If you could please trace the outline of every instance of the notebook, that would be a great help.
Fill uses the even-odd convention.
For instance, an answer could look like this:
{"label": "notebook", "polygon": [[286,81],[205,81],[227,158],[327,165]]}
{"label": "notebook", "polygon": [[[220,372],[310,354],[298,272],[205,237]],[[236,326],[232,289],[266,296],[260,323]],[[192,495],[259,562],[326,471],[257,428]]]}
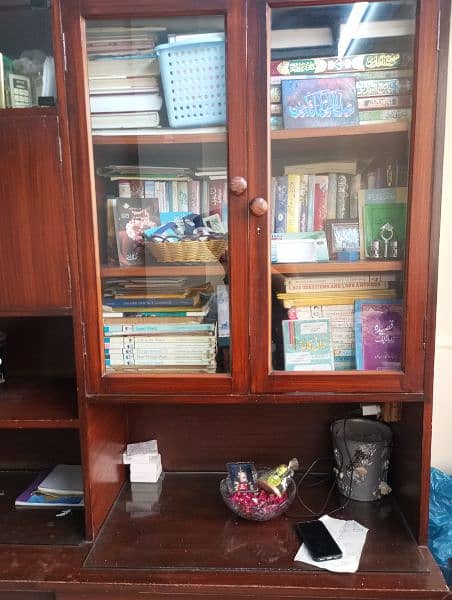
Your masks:
{"label": "notebook", "polygon": [[60,464],[53,468],[44,480],[39,484],[38,489],[39,492],[48,494],[71,495],[83,496],[83,483],[82,470],[80,465],[68,465]]}

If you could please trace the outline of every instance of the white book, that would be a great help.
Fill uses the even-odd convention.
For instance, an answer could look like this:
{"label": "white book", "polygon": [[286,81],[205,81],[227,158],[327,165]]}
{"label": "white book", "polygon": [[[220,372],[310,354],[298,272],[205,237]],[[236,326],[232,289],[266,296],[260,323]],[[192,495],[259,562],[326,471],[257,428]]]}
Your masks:
{"label": "white book", "polygon": [[103,113],[93,114],[91,118],[91,125],[93,130],[109,130],[114,129],[116,133],[120,129],[122,134],[125,130],[158,127],[160,122],[160,115],[158,111],[143,111],[145,112],[126,113],[128,112]]}
{"label": "white book", "polygon": [[163,100],[161,95],[156,93],[144,93],[126,94],[96,95],[90,97],[90,107],[92,113],[113,113],[122,112],[145,111],[157,111],[161,109]]}
{"label": "white book", "polygon": [[333,35],[330,27],[304,27],[306,28],[276,29],[271,31],[271,49],[277,49],[315,47],[331,46],[333,43]]}
{"label": "white book", "polygon": [[81,465],[70,465],[60,464],[53,468],[49,475],[38,485],[38,490],[42,493],[61,495],[83,495],[83,479]]}

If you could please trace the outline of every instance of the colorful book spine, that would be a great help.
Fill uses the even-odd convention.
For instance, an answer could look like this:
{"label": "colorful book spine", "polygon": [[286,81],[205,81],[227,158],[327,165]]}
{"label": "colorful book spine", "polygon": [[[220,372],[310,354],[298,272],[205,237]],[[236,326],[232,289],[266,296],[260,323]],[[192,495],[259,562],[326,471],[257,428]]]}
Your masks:
{"label": "colorful book spine", "polygon": [[337,177],[338,177],[336,173],[329,173],[328,176],[328,186],[327,209],[327,219],[336,219],[336,207],[337,185]]}
{"label": "colorful book spine", "polygon": [[314,210],[314,220],[313,225],[314,231],[320,231],[324,229],[325,221],[327,217],[328,186],[328,175],[315,175],[315,187]]}
{"label": "colorful book spine", "polygon": [[358,98],[357,102],[359,111],[360,110],[383,109],[388,108],[407,108],[411,106],[411,96],[407,95],[401,96],[381,96],[365,98]]}
{"label": "colorful book spine", "polygon": [[287,174],[287,214],[286,231],[289,233],[296,233],[299,231],[300,217],[300,176],[296,174]]}
{"label": "colorful book spine", "polygon": [[188,180],[188,212],[196,214],[201,214],[200,189],[200,180]]}
{"label": "colorful book spine", "polygon": [[178,306],[183,307],[194,306],[199,298],[190,296],[186,298],[162,298],[120,299],[104,298],[103,302],[105,306],[116,307],[120,308],[123,307],[169,307]]}
{"label": "colorful book spine", "polygon": [[215,332],[215,324],[190,323],[160,324],[154,323],[156,324],[134,324],[130,325],[118,324],[104,325],[104,333],[107,337],[114,336],[124,336],[124,334],[135,334],[158,333],[158,334],[170,332],[171,333],[202,332]]}
{"label": "colorful book spine", "polygon": [[189,212],[188,186],[188,182],[184,181],[179,181],[177,182],[173,182],[173,187],[176,187],[177,192],[178,204],[178,211],[183,212]]}
{"label": "colorful book spine", "polygon": [[287,176],[279,176],[275,178],[276,182],[275,199],[275,233],[285,233],[287,230],[287,208],[288,186]]}
{"label": "colorful book spine", "polygon": [[282,99],[281,90],[281,86],[278,84],[272,84],[270,87],[270,102],[276,104],[281,103]]}
{"label": "colorful book spine", "polygon": [[337,177],[336,209],[336,219],[344,219],[349,216],[350,198],[349,180],[349,176],[342,174],[338,174]]}
{"label": "colorful book spine", "polygon": [[394,121],[411,120],[411,109],[407,108],[403,109],[383,109],[379,110],[359,111],[359,117],[360,123],[371,122],[390,121]]}
{"label": "colorful book spine", "polygon": [[350,177],[350,200],[349,217],[352,219],[358,219],[358,200],[359,194],[361,187],[361,180],[362,178],[360,173]]}
{"label": "colorful book spine", "polygon": [[271,103],[270,106],[270,114],[273,115],[282,115],[283,112],[282,105],[281,103]]}
{"label": "colorful book spine", "polygon": [[356,94],[358,99],[360,98],[380,96],[390,96],[405,95],[411,93],[412,89],[412,79],[387,79],[383,80],[372,80],[356,81]]}
{"label": "colorful book spine", "polygon": [[272,130],[278,130],[283,129],[284,125],[283,124],[283,117],[278,115],[271,115],[270,120],[270,126]]}
{"label": "colorful book spine", "polygon": [[321,275],[297,277],[287,277],[284,282],[286,291],[288,293],[306,292],[337,291],[356,290],[387,289],[396,283],[397,279],[396,273],[382,273],[358,273],[350,275]]}
{"label": "colorful book spine", "polygon": [[307,226],[308,199],[309,176],[305,174],[300,174],[300,214],[299,231],[304,232],[308,231]]}
{"label": "colorful book spine", "polygon": [[369,71],[389,69],[393,69],[401,67],[410,66],[412,62],[411,56],[398,53],[375,53],[350,56],[339,58],[335,57],[327,58],[313,58],[286,60],[271,60],[271,76],[286,75],[311,75],[325,73],[339,73],[355,71]]}
{"label": "colorful book spine", "polygon": [[221,218],[222,214],[222,210],[223,204],[227,201],[225,188],[226,184],[226,180],[220,179],[213,180],[209,180],[209,184],[208,188],[209,194],[209,215],[217,214]]}
{"label": "colorful book spine", "polygon": [[316,175],[308,175],[308,191],[307,214],[307,231],[310,232],[314,231],[314,215],[315,193],[315,183]]}

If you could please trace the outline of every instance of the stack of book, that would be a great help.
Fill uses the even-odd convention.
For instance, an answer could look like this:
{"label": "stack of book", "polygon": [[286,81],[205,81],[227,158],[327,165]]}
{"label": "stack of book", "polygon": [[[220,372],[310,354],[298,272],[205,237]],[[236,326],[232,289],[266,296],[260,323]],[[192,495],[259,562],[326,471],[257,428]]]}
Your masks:
{"label": "stack of book", "polygon": [[[287,277],[284,281],[285,292],[277,293],[277,297],[287,309],[288,321],[283,321],[283,335],[286,364],[286,369],[294,357],[292,354],[294,350],[293,343],[298,324],[289,322],[296,321],[310,322],[321,319],[329,323],[324,329],[331,339],[329,343],[332,353],[334,370],[347,370],[356,368],[355,330],[356,322],[356,307],[359,303],[371,301],[378,303],[394,302],[397,297],[399,282],[398,274],[394,272],[382,273],[358,273],[351,275],[322,275]],[[309,369],[314,366],[308,361]]]}
{"label": "stack of book", "polygon": [[83,479],[81,465],[66,465],[60,464],[52,469],[48,469],[39,473],[27,489],[25,490],[16,498],[15,503],[16,508],[83,508],[84,504]]}
{"label": "stack of book", "polygon": [[406,53],[392,52],[325,58],[309,58],[285,60],[272,60],[270,97],[271,105],[271,125],[272,129],[353,125],[372,122],[409,120],[411,116],[412,71],[412,56]]}
{"label": "stack of book", "polygon": [[212,296],[211,284],[189,285],[185,278],[154,278],[150,280],[137,279],[114,279],[105,281],[104,296],[104,345],[105,363],[108,369],[119,369],[130,368],[143,372],[169,372],[174,371],[191,373],[216,372],[216,324],[200,322],[208,315]]}
{"label": "stack of book", "polygon": [[146,26],[101,26],[94,25],[87,28],[87,45],[90,100],[92,119],[92,129],[105,134],[130,131],[154,128],[160,125],[163,100],[160,91],[160,76],[159,63],[154,49],[159,41],[159,37],[165,28]]}
{"label": "stack of book", "polygon": [[358,218],[358,195],[361,185],[361,176],[357,171],[357,161],[334,161],[329,163],[318,163],[286,166],[284,170],[285,175],[272,177],[272,230],[276,233],[292,233],[323,230],[327,219]]}

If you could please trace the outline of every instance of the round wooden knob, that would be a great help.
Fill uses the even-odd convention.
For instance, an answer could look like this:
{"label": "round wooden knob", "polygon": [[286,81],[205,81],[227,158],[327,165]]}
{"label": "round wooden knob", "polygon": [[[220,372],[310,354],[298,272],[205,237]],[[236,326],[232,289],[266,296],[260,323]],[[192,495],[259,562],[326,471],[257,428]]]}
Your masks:
{"label": "round wooden knob", "polygon": [[235,194],[236,195],[240,195],[247,190],[247,181],[244,177],[240,176],[236,176],[232,178],[231,178],[229,186],[231,192]]}
{"label": "round wooden knob", "polygon": [[250,204],[250,210],[253,215],[258,216],[262,216],[267,213],[268,209],[268,204],[267,202],[264,198],[258,197],[254,199],[253,199]]}

